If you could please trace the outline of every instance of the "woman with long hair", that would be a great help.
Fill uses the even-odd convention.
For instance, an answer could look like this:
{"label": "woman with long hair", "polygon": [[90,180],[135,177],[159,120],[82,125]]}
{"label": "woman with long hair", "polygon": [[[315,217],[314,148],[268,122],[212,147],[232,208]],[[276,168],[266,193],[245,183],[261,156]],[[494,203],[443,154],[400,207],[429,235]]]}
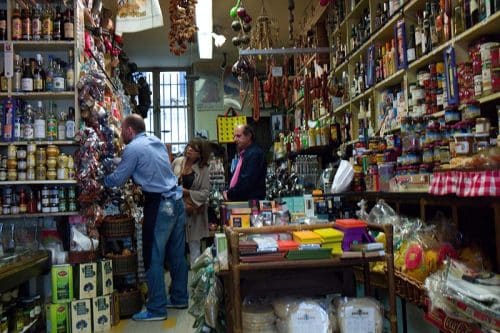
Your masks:
{"label": "woman with long hair", "polygon": [[184,155],[175,159],[172,164],[173,170],[179,179],[179,183],[183,188],[183,194],[185,198],[186,214],[186,239],[189,245],[190,259],[192,265],[195,259],[201,254],[201,239],[205,238],[209,236],[209,231],[207,209],[207,203],[209,195],[210,186],[208,165],[209,153],[206,142],[200,139],[192,139],[187,145],[185,149]]}

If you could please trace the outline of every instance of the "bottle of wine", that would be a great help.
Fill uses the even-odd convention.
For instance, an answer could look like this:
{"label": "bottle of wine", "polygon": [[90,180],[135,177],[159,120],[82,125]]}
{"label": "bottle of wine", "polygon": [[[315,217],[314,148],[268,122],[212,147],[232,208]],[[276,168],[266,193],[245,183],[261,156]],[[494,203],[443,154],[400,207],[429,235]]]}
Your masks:
{"label": "bottle of wine", "polygon": [[16,2],[15,1],[14,6],[12,13],[11,21],[12,27],[12,34],[11,36],[12,40],[21,40],[22,38],[22,22],[18,3]]}
{"label": "bottle of wine", "polygon": [[21,90],[24,92],[33,92],[34,88],[34,80],[32,71],[29,62],[27,58],[25,58],[24,61],[24,68],[21,80]]}
{"label": "bottle of wine", "polygon": [[415,60],[416,60],[415,41],[415,29],[414,25],[410,25],[409,30],[407,48],[407,60],[409,64]]}
{"label": "bottle of wine", "polygon": [[44,140],[46,137],[46,127],[45,114],[42,101],[38,101],[37,104],[37,108],[35,113],[34,126],[34,136],[35,140]]}

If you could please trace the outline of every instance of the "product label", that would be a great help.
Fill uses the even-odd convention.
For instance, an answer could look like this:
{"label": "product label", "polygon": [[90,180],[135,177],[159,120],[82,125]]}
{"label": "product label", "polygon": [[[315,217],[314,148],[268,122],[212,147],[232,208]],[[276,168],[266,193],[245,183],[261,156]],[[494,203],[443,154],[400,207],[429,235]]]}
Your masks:
{"label": "product label", "polygon": [[57,124],[57,120],[55,119],[48,119],[47,122],[47,138],[50,139],[56,139],[57,137],[57,130],[58,132]]}
{"label": "product label", "polygon": [[35,40],[39,40],[40,38],[42,28],[41,27],[41,20],[37,18],[32,20],[32,31],[33,39]]}
{"label": "product label", "polygon": [[22,37],[22,23],[20,18],[18,18],[12,20],[12,39],[21,39]]}
{"label": "product label", "polygon": [[66,39],[73,39],[74,37],[74,32],[73,34],[74,27],[73,23],[69,22],[68,22],[64,24],[64,35]]}
{"label": "product label", "polygon": [[416,59],[415,50],[416,49],[412,48],[407,50],[407,61],[410,62],[415,60]]}
{"label": "product label", "polygon": [[36,119],[34,122],[34,135],[35,139],[45,139],[46,135],[45,130],[45,120],[41,119]]}
{"label": "product label", "polygon": [[33,79],[31,78],[22,78],[21,81],[21,89],[22,91],[31,92],[33,91]]}
{"label": "product label", "polygon": [[75,122],[73,121],[68,120],[66,123],[66,138],[71,139],[75,137]]}
{"label": "product label", "polygon": [[469,143],[465,141],[460,141],[462,142],[456,142],[455,145],[455,150],[456,154],[465,155],[467,155],[469,152]]}
{"label": "product label", "polygon": [[65,87],[65,79],[62,77],[54,77],[53,80],[53,89],[56,91],[64,91]]}

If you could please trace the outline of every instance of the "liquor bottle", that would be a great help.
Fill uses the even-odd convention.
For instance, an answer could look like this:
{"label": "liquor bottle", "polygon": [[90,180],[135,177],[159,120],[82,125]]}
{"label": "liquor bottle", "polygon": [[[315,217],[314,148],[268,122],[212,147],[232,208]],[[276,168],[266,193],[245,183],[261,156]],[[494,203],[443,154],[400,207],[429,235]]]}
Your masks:
{"label": "liquor bottle", "polygon": [[49,110],[47,114],[46,121],[46,136],[49,141],[57,140],[58,123],[56,115],[57,113],[57,105],[54,103],[50,103]]}
{"label": "liquor bottle", "polygon": [[31,19],[29,9],[21,9],[22,32],[22,39],[25,40],[31,40],[32,36],[30,35],[32,34],[31,29]]}
{"label": "liquor bottle", "polygon": [[384,1],[383,6],[382,14],[380,18],[381,25],[383,25],[387,22],[388,16],[388,3]]}
{"label": "liquor bottle", "polygon": [[2,9],[1,11],[0,9],[0,40],[6,40],[7,38],[7,17],[6,10]]}
{"label": "liquor bottle", "polygon": [[53,32],[53,20],[52,11],[50,5],[51,4],[46,4],[44,10],[42,18],[42,39],[45,40],[52,40]]}
{"label": "liquor bottle", "polygon": [[76,130],[75,119],[75,110],[72,106],[68,108],[68,113],[66,123],[65,125],[66,129],[66,139],[74,139],[76,133],[75,128]]}
{"label": "liquor bottle", "polygon": [[38,101],[37,104],[37,109],[35,113],[34,128],[34,136],[35,140],[45,140],[46,136],[46,127],[45,114],[42,101]]}
{"label": "liquor bottle", "polygon": [[22,61],[24,61],[24,68],[21,80],[21,90],[24,92],[33,92],[34,87],[33,86],[33,74],[27,58],[26,58]]}
{"label": "liquor bottle", "polygon": [[337,121],[336,117],[334,115],[331,123],[330,126],[330,139],[332,144],[337,145],[341,143],[341,132],[340,125]]}
{"label": "liquor bottle", "polygon": [[33,71],[34,83],[34,91],[39,92],[41,92],[45,90],[45,73],[43,67],[43,60],[41,54],[37,54],[36,57],[36,63],[35,67]]}
{"label": "liquor bottle", "polygon": [[356,29],[354,25],[351,30],[351,37],[350,42],[351,50],[350,50],[351,52],[356,49],[357,45],[356,38]]}
{"label": "liquor bottle", "polygon": [[73,50],[70,49],[68,53],[68,64],[66,70],[66,89],[69,91],[73,91],[75,86],[74,71],[74,61]]}
{"label": "liquor bottle", "polygon": [[360,56],[360,66],[358,80],[358,84],[360,93],[363,93],[366,89],[366,80],[365,73],[364,64],[362,56]]}
{"label": "liquor bottle", "polygon": [[448,41],[451,37],[451,22],[450,5],[450,1],[452,0],[441,0],[443,8],[442,7],[443,15],[443,41]]}
{"label": "liquor bottle", "polygon": [[392,41],[391,50],[391,57],[390,55],[391,62],[390,71],[390,75],[393,75],[397,70],[397,65],[396,46],[396,41],[393,37]]}
{"label": "liquor bottle", "polygon": [[423,24],[422,45],[422,55],[424,55],[430,52],[432,46],[430,32],[430,26],[429,13],[427,10],[428,1],[426,4],[426,8],[423,12]]}
{"label": "liquor bottle", "polygon": [[22,136],[24,140],[33,140],[34,138],[34,113],[31,105],[30,104],[26,104],[26,108],[24,113],[23,128],[23,134]]}
{"label": "liquor bottle", "polygon": [[387,64],[386,47],[383,43],[381,49],[381,65],[380,69],[381,73],[381,80],[384,80],[386,77]]}
{"label": "liquor bottle", "polygon": [[53,77],[53,91],[56,92],[61,92],[65,91],[65,74],[61,66],[61,61],[62,60],[58,59],[55,62],[55,67]]}
{"label": "liquor bottle", "polygon": [[3,61],[1,62],[2,66],[2,70],[0,78],[0,91],[5,92],[8,90],[8,79],[5,75],[5,72],[3,66]]}
{"label": "liquor bottle", "polygon": [[454,27],[453,32],[455,37],[464,31],[465,25],[464,9],[462,0],[457,0],[457,2],[454,9],[453,18]]}
{"label": "liquor bottle", "polygon": [[61,40],[63,36],[63,20],[62,15],[60,10],[60,6],[56,6],[56,9],[54,14],[53,23],[53,33],[52,35],[54,40]]}
{"label": "liquor bottle", "polygon": [[21,84],[23,72],[20,55],[16,53],[15,57],[14,68],[13,86],[12,88],[14,92],[18,92],[22,91],[22,86]]}
{"label": "liquor bottle", "polygon": [[379,3],[377,7],[376,13],[375,15],[374,24],[375,30],[378,30],[379,26],[380,28],[382,24],[381,22],[382,10],[381,3]]}
{"label": "liquor bottle", "polygon": [[18,108],[15,113],[14,119],[13,130],[13,140],[16,141],[20,141],[22,136],[21,126],[23,117],[22,112],[23,111],[19,108]]}
{"label": "liquor bottle", "polygon": [[46,78],[45,79],[45,87],[46,91],[53,91],[54,89],[53,79],[54,77],[54,63],[53,59],[51,55],[49,55],[48,59],[47,68],[45,71]]}
{"label": "liquor bottle", "polygon": [[68,7],[66,10],[64,20],[63,33],[64,31],[64,39],[67,40],[73,40],[74,38],[74,20],[72,12],[72,10]]}
{"label": "liquor bottle", "polygon": [[439,43],[440,42],[439,37],[438,28],[436,24],[436,20],[438,20],[437,15],[438,17],[437,6],[436,1],[432,1],[431,5],[430,6],[430,14],[429,18],[430,26],[430,31],[432,48],[435,48]]}
{"label": "liquor bottle", "polygon": [[446,41],[444,38],[444,6],[445,0],[438,0],[440,1],[439,8],[438,12],[435,18],[435,26],[439,43]]}
{"label": "liquor bottle", "polygon": [[423,34],[422,27],[422,20],[419,14],[417,17],[417,25],[415,29],[415,40],[416,58],[418,59],[422,57],[422,38]]}
{"label": "liquor bottle", "polygon": [[469,28],[473,26],[479,22],[479,8],[478,1],[476,0],[470,0],[469,9],[470,7],[470,24]]}
{"label": "liquor bottle", "polygon": [[41,9],[39,4],[36,4],[33,11],[31,21],[32,39],[35,40],[41,40],[42,30]]}
{"label": "liquor bottle", "polygon": [[61,113],[57,114],[58,119],[57,134],[57,139],[60,140],[65,140],[66,136],[66,128],[67,114],[64,112],[59,112]]}
{"label": "liquor bottle", "polygon": [[415,29],[414,25],[410,25],[409,30],[407,48],[407,60],[409,64],[415,60],[416,60],[415,41]]}
{"label": "liquor bottle", "polygon": [[22,38],[22,22],[19,9],[19,5],[16,1],[13,9],[11,21],[12,23],[12,37],[11,35],[12,40],[21,40]]}

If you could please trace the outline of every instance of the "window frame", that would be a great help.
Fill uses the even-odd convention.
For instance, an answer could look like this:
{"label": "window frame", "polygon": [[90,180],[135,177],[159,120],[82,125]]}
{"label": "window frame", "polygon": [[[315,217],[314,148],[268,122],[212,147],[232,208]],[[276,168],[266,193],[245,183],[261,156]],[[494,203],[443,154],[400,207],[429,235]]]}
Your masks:
{"label": "window frame", "polygon": [[[154,135],[161,139],[162,124],[161,121],[160,75],[161,72],[186,72],[186,98],[187,120],[187,140],[186,145],[194,136],[194,82],[188,78],[192,75],[192,70],[188,67],[142,67],[138,68],[138,72],[152,72],[153,83],[150,88],[153,93],[152,103],[151,107],[153,111],[153,119]],[[170,144],[173,142],[164,142]]]}

